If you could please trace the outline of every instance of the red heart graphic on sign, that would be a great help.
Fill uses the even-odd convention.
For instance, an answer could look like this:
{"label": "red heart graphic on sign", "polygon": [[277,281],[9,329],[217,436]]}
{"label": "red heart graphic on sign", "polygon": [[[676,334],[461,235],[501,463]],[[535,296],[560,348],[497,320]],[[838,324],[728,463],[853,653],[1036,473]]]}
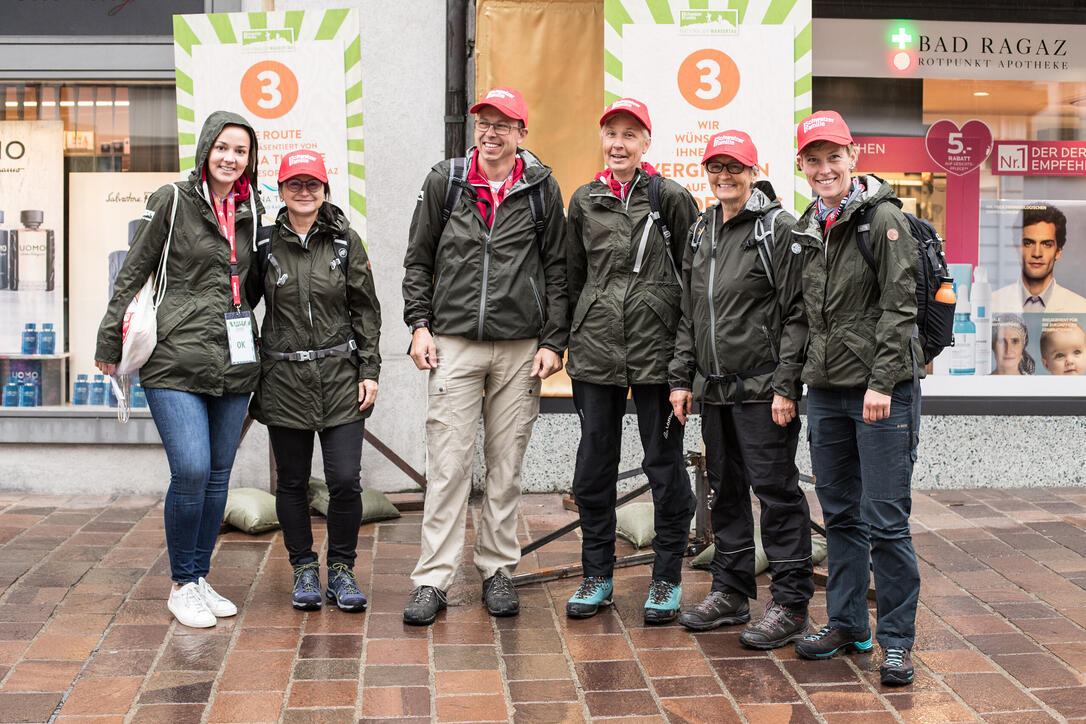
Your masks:
{"label": "red heart graphic on sign", "polygon": [[931,125],[925,137],[925,145],[930,158],[938,165],[950,173],[959,176],[967,174],[976,169],[986,160],[992,150],[993,142],[991,131],[982,120],[969,120],[960,129],[953,121],[942,119]]}

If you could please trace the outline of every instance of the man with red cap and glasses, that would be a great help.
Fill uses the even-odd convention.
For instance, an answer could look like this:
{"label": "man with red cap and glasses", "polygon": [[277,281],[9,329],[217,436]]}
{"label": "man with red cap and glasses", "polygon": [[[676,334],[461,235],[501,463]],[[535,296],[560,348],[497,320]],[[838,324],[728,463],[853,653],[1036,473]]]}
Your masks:
{"label": "man with red cap and glasses", "polygon": [[581,520],[583,581],[566,605],[567,616],[587,618],[612,601],[616,521],[615,504],[622,426],[628,395],[632,392],[644,456],[642,466],[652,488],[655,530],[653,574],[642,618],[649,624],[668,623],[677,617],[681,595],[681,568],[695,504],[683,456],[683,425],[672,416],[667,381],[681,299],[679,271],[685,234],[698,212],[692,196],[680,185],[659,175],[643,158],[651,143],[651,123],[647,107],[637,99],[623,98],[608,106],[600,119],[600,134],[605,170],[575,192],[570,203],[567,240],[568,276],[572,317],[568,370],[582,429],[572,487]]}
{"label": "man with red cap and glasses", "polygon": [[403,283],[404,319],[413,333],[409,353],[418,369],[428,371],[428,408],[426,431],[428,466],[420,558],[411,576],[415,587],[402,615],[406,624],[429,625],[446,605],[446,592],[452,583],[462,551],[480,406],[484,423],[485,495],[474,545],[474,562],[483,580],[483,597],[491,616],[511,616],[519,613],[519,600],[510,578],[521,556],[516,530],[523,458],[539,408],[540,381],[562,368],[568,332],[563,203],[559,186],[548,167],[520,145],[527,134],[528,109],[520,92],[501,86],[488,92],[470,111],[475,114],[475,145],[465,159],[438,162],[425,179],[411,223]]}
{"label": "man with red cap and glasses", "polygon": [[[883,685],[911,684],[915,670],[911,661],[920,579],[910,531],[911,481],[918,439],[919,388],[914,389],[914,375],[923,376],[923,353],[914,332],[917,318],[917,243],[889,185],[872,175],[852,176],[859,156],[848,127],[838,112],[820,110],[799,123],[797,169],[805,175],[816,196],[793,228],[793,242],[802,246],[804,303],[809,327],[807,353],[801,378],[808,388],[807,419],[815,487],[824,517],[828,547],[827,625],[796,643],[796,651],[803,658],[824,659],[839,653],[873,649],[866,595],[873,571],[877,601],[876,638],[886,654],[879,668]],[[867,264],[858,245],[859,227],[866,223],[875,265]]]}

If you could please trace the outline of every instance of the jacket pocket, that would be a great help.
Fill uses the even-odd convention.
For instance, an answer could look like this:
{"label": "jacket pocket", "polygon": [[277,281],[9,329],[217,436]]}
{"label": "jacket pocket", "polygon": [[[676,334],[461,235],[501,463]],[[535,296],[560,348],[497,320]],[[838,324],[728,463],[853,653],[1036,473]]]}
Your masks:
{"label": "jacket pocket", "polygon": [[176,327],[195,312],[197,307],[195,299],[189,298],[179,305],[170,307],[164,311],[159,311],[157,322],[157,337],[158,341],[165,340]]}
{"label": "jacket pocket", "polygon": [[669,332],[674,332],[678,322],[681,311],[678,287],[673,293],[669,287],[655,286],[646,288],[647,293],[643,295],[643,299],[646,304],[661,320]]}
{"label": "jacket pocket", "polygon": [[857,333],[850,329],[844,329],[842,337],[843,344],[869,369],[873,364],[874,350],[874,344],[872,340],[866,339]]}
{"label": "jacket pocket", "polygon": [[534,299],[536,303],[539,312],[541,325],[546,323],[547,317],[537,286],[533,277],[529,275],[528,279]]}
{"label": "jacket pocket", "polygon": [[571,324],[571,331],[578,330],[584,321],[589,311],[598,298],[597,293],[593,290],[589,295],[582,293],[575,309]]}

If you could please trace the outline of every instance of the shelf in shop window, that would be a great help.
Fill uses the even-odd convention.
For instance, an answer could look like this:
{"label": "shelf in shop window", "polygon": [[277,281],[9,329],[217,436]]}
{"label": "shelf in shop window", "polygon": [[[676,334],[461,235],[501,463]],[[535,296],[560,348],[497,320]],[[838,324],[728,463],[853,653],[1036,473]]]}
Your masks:
{"label": "shelf in shop window", "polygon": [[0,352],[0,359],[16,359],[39,360],[60,360],[69,359],[72,355],[68,352],[52,354],[27,354],[7,352]]}

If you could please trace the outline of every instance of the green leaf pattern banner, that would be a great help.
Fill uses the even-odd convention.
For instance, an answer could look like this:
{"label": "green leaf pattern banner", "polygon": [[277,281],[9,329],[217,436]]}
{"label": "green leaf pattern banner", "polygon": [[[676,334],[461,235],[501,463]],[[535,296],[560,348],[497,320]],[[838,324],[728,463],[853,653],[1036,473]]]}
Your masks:
{"label": "green leaf pattern banner", "polygon": [[795,124],[812,111],[811,0],[605,0],[604,55],[604,93],[608,104],[622,97],[634,97],[648,105],[653,121],[653,145],[646,158],[665,175],[687,186],[702,208],[715,200],[709,191],[700,162],[708,138],[720,130],[735,129],[749,132],[757,147],[763,176],[768,176],[786,208],[802,211],[810,201],[809,186],[795,168]]}
{"label": "green leaf pattern banner", "polygon": [[261,196],[268,214],[273,216],[280,206],[276,182],[281,156],[292,150],[306,149],[322,152],[329,175],[332,202],[347,209],[353,228],[365,239],[365,190],[361,47],[358,11],[350,8],[300,11],[174,15],[174,29],[180,169],[186,174],[193,166],[200,125],[209,113],[218,109],[232,110],[247,118],[257,131],[259,156],[258,163]]}

